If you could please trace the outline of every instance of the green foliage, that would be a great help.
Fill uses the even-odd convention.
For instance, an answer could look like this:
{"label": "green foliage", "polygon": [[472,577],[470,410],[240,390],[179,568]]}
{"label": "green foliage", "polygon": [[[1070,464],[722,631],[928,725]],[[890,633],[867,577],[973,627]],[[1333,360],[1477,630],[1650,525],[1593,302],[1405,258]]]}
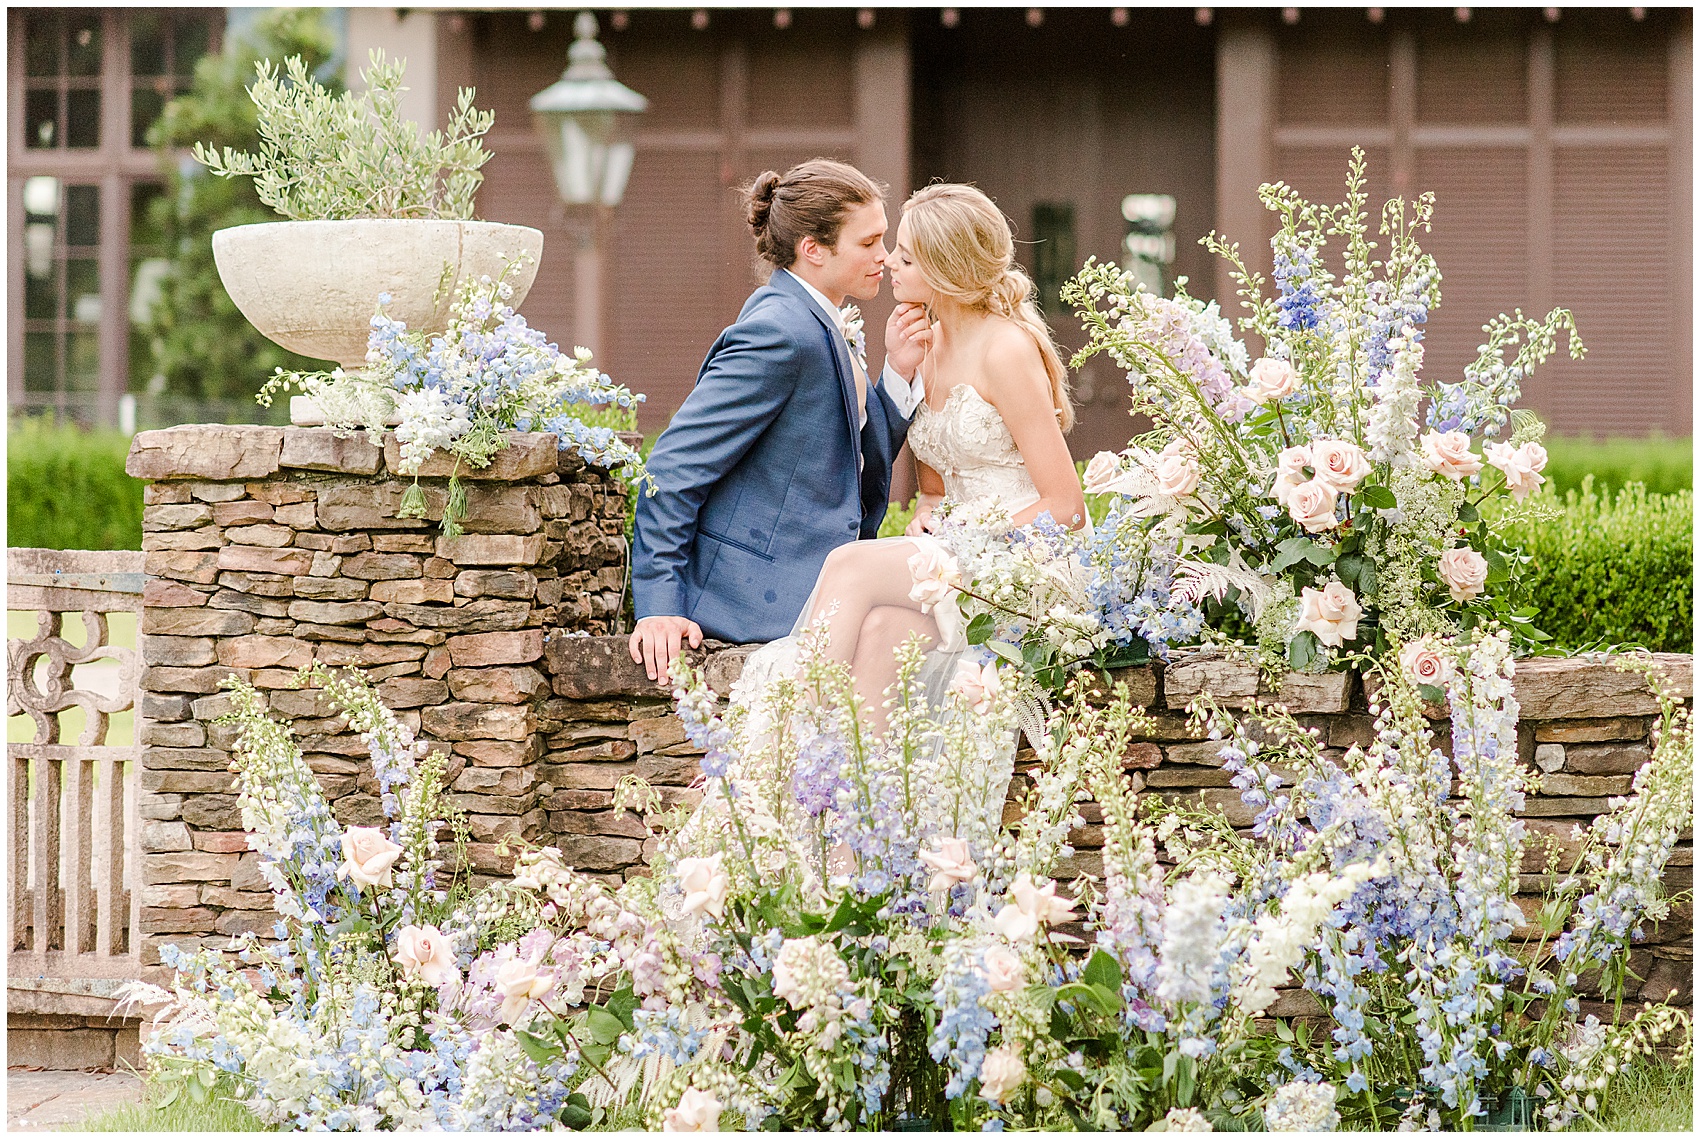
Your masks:
{"label": "green foliage", "polygon": [[46,419],[17,419],[8,435],[7,538],[10,547],[39,547],[61,549],[141,549],[143,484],[124,473],[130,438],[116,431],[85,431],[73,426],[54,426]]}
{"label": "green foliage", "polygon": [[1668,494],[1692,489],[1692,438],[1674,438],[1656,433],[1642,438],[1618,437],[1599,440],[1584,436],[1547,436],[1541,440],[1549,455],[1543,474],[1559,493],[1580,488],[1585,477],[1593,474],[1596,488],[1603,492],[1641,481],[1652,494]]}
{"label": "green foliage", "polygon": [[321,67],[332,55],[334,43],[320,9],[279,7],[268,10],[245,37],[230,42],[223,53],[206,56],[197,62],[192,88],[167,104],[148,138],[160,155],[166,193],[149,207],[149,226],[159,234],[170,266],[142,331],[151,345],[154,373],[163,378],[166,392],[202,400],[251,397],[261,382],[278,368],[294,371],[315,367],[315,362],[289,352],[262,336],[236,308],[219,280],[211,249],[211,234],[222,228],[275,220],[248,180],[211,178],[195,163],[178,164],[174,155],[197,141],[216,147],[250,148],[259,145],[257,112],[244,86],[260,60],[298,55],[310,69]]}
{"label": "green foliage", "polygon": [[490,156],[481,141],[493,124],[494,114],[473,107],[474,90],[462,88],[447,130],[423,133],[417,123],[402,118],[400,104],[405,60],[387,60],[381,50],[374,50],[362,75],[366,90],[335,95],[312,79],[309,62],[296,55],[285,59],[285,79],[269,59],[256,63],[257,82],[248,90],[257,111],[258,145],[252,152],[195,143],[194,158],[220,178],[252,177],[260,200],[291,220],[370,218],[470,218],[483,166]]}
{"label": "green foliage", "polygon": [[191,1091],[184,1095],[184,1081],[150,1072],[145,1078],[143,1102],[114,1108],[85,1118],[81,1123],[66,1129],[87,1132],[255,1132],[271,1130],[238,1101],[234,1082],[227,1077],[216,1080],[210,1090],[201,1084],[199,1098]]}
{"label": "green foliage", "polygon": [[1574,1122],[1569,1130],[1582,1131],[1693,1133],[1694,1071],[1691,1065],[1641,1057],[1614,1079],[1605,1095],[1598,1128],[1584,1117]]}
{"label": "green foliage", "polygon": [[1693,613],[1693,492],[1658,495],[1637,484],[1603,495],[1594,490],[1592,476],[1586,476],[1580,489],[1567,492],[1562,499],[1547,493],[1540,501],[1559,510],[1558,516],[1541,519],[1537,513],[1522,511],[1502,524],[1502,538],[1532,559],[1521,571],[1521,580],[1541,610],[1536,622],[1563,649],[1605,645],[1639,645],[1655,651],[1691,652]]}

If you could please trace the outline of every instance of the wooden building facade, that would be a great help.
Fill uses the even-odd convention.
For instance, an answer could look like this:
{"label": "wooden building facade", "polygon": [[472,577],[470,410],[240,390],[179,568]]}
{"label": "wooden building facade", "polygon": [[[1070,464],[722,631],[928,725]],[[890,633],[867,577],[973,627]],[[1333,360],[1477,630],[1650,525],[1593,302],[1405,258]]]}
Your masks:
{"label": "wooden building facade", "polygon": [[[1087,256],[1122,260],[1130,230],[1167,258],[1155,273],[1228,301],[1225,277],[1197,239],[1217,228],[1266,261],[1271,221],[1255,200],[1259,182],[1282,178],[1314,198],[1338,200],[1351,145],[1369,151],[1372,201],[1434,189],[1440,205],[1427,243],[1444,272],[1444,301],[1428,327],[1427,377],[1454,379],[1476,351],[1482,323],[1502,309],[1571,306],[1590,351],[1585,362],[1554,361],[1529,384],[1524,399],[1562,432],[1690,434],[1692,413],[1692,18],[1685,9],[778,9],[596,10],[615,75],[652,101],[638,128],[636,166],[605,243],[602,363],[616,378],[649,396],[641,425],[655,431],[689,391],[704,352],[758,279],[736,189],[762,171],[822,153],[855,163],[890,186],[891,221],[908,191],[935,179],[974,181],[1009,214],[1060,341],[1074,343],[1079,332],[1053,291]],[[525,315],[562,343],[575,339],[573,247],[526,104],[564,67],[574,11],[348,9],[348,59],[360,61],[372,45],[407,54],[417,116],[441,122],[458,86],[477,86],[479,104],[497,112],[480,216],[539,226],[549,237]],[[1122,377],[1096,361],[1076,376],[1076,455],[1123,444],[1129,432]],[[25,160],[34,161],[14,109],[10,150],[13,311],[18,316]],[[10,63],[14,108],[27,84],[24,52],[15,40]],[[18,407],[23,346],[13,320],[10,387]],[[865,305],[875,355],[888,302]],[[1157,207],[1138,223],[1123,214],[1129,194]],[[121,282],[95,316],[122,321]]]}

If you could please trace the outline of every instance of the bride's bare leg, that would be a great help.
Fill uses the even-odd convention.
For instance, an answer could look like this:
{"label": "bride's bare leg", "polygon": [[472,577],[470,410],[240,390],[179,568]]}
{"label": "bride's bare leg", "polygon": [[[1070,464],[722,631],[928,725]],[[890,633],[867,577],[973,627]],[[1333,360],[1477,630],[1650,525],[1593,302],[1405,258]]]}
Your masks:
{"label": "bride's bare leg", "polygon": [[817,587],[815,605],[808,618],[811,625],[824,619],[828,625],[827,658],[854,666],[861,629],[873,609],[886,606],[919,610],[909,598],[912,580],[907,561],[918,549],[913,541],[868,543],[854,542],[837,548],[826,558]]}
{"label": "bride's bare leg", "polygon": [[933,618],[913,607],[877,606],[869,613],[862,625],[852,666],[855,689],[870,712],[875,734],[883,734],[889,726],[888,710],[885,706],[885,692],[897,678],[898,668],[894,651],[912,635],[921,634],[923,650],[933,647],[938,642],[938,628]]}

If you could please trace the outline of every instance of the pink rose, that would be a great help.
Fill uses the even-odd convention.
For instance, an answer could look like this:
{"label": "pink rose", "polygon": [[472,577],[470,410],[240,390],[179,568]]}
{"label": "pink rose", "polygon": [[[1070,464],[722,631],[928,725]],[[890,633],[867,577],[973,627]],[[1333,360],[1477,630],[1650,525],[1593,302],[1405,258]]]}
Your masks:
{"label": "pink rose", "polygon": [[1508,443],[1490,443],[1483,449],[1487,461],[1503,472],[1506,486],[1516,500],[1521,500],[1541,486],[1546,481],[1540,473],[1547,463],[1547,453],[1539,443],[1529,442],[1514,448]]}
{"label": "pink rose", "polygon": [[1005,905],[993,919],[994,929],[1011,942],[1032,939],[1041,927],[1067,921],[1074,917],[1074,902],[1055,896],[1056,882],[1048,882],[1042,887],[1036,886],[1028,874],[1022,873],[1009,890],[1009,896],[1014,900]]}
{"label": "pink rose", "polygon": [[1122,475],[1121,456],[1110,451],[1101,451],[1094,455],[1085,470],[1083,484],[1084,489],[1087,493],[1100,494],[1113,492]]}
{"label": "pink rose", "polygon": [[1335,528],[1338,524],[1335,514],[1337,494],[1335,488],[1319,477],[1301,483],[1292,489],[1286,500],[1286,505],[1291,517],[1309,533],[1318,533]]}
{"label": "pink rose", "polygon": [[1264,357],[1258,360],[1251,369],[1248,382],[1242,390],[1245,397],[1257,404],[1264,404],[1279,399],[1295,392],[1299,386],[1299,376],[1290,363],[1284,360]]}
{"label": "pink rose", "polygon": [[345,830],[342,840],[344,861],[337,871],[339,877],[345,877],[362,886],[390,886],[392,881],[392,867],[402,854],[402,847],[389,840],[379,828],[351,826]]}
{"label": "pink rose", "polygon": [[1293,490],[1308,480],[1306,469],[1312,462],[1310,448],[1303,446],[1285,448],[1278,457],[1276,478],[1269,494],[1285,507]]}
{"label": "pink rose", "polygon": [[1318,439],[1311,446],[1312,463],[1316,479],[1327,484],[1340,493],[1349,493],[1357,487],[1370,472],[1370,465],[1362,450],[1353,442],[1330,439]]}
{"label": "pink rose", "polygon": [[960,568],[955,558],[935,542],[924,542],[917,553],[910,557],[908,563],[913,582],[909,598],[921,604],[922,613],[930,613],[933,607],[948,600],[961,584]]}
{"label": "pink rose", "polygon": [[1363,611],[1353,592],[1341,582],[1333,581],[1320,590],[1309,587],[1303,588],[1301,600],[1301,614],[1295,630],[1312,632],[1321,644],[1339,648],[1345,641],[1356,639],[1357,623],[1363,615]]}
{"label": "pink rose", "polygon": [[972,861],[967,843],[959,838],[947,837],[941,840],[937,850],[922,850],[919,854],[919,860],[935,873],[929,883],[929,893],[946,893],[956,884],[971,881],[977,873],[976,864]]}
{"label": "pink rose", "polygon": [[711,1093],[693,1086],[686,1089],[675,1107],[667,1109],[664,1114],[663,1130],[667,1132],[711,1132],[719,1130],[718,1123],[724,1105]]}
{"label": "pink rose", "polygon": [[543,997],[554,987],[555,979],[552,971],[540,971],[538,967],[542,958],[541,950],[534,960],[516,957],[499,966],[495,976],[495,988],[503,997],[500,1016],[504,1024],[515,1025],[533,1000]]}
{"label": "pink rose", "polygon": [[1006,1043],[987,1053],[982,1061],[979,1076],[981,1085],[980,1094],[992,1102],[1001,1103],[1012,1095],[1026,1080],[1028,1072],[1014,1044]]}
{"label": "pink rose", "polygon": [[962,695],[978,715],[986,715],[1002,689],[996,660],[981,667],[967,661],[960,662],[956,673],[949,687],[949,691]]}
{"label": "pink rose", "polygon": [[703,912],[716,919],[724,915],[724,904],[729,888],[728,877],[722,867],[723,854],[717,853],[712,856],[680,859],[674,869],[680,886],[685,894],[683,909],[685,913]]}
{"label": "pink rose", "polygon": [[459,973],[451,943],[434,925],[404,927],[397,931],[397,943],[395,959],[405,975],[419,975],[428,984],[436,986],[451,978],[458,979]]}
{"label": "pink rose", "polygon": [[1430,470],[1455,480],[1461,480],[1478,474],[1482,468],[1482,462],[1470,449],[1470,437],[1461,431],[1438,433],[1431,430],[1422,437],[1421,444],[1422,461]]}
{"label": "pink rose", "polygon": [[1449,660],[1426,641],[1416,641],[1404,646],[1399,653],[1400,664],[1405,673],[1414,683],[1439,687],[1444,685],[1451,677],[1452,668]]}
{"label": "pink rose", "polygon": [[1440,578],[1448,587],[1453,600],[1463,603],[1469,601],[1483,592],[1488,572],[1488,564],[1483,555],[1466,546],[1445,551],[1439,558],[1438,571]]}
{"label": "pink rose", "polygon": [[995,945],[986,952],[982,962],[988,981],[988,987],[995,992],[1008,992],[1020,988],[1025,982],[1025,967],[1018,955],[1005,946]]}
{"label": "pink rose", "polygon": [[1170,496],[1179,497],[1191,494],[1199,485],[1200,475],[1194,450],[1185,440],[1177,439],[1168,444],[1158,456],[1154,469],[1159,493]]}

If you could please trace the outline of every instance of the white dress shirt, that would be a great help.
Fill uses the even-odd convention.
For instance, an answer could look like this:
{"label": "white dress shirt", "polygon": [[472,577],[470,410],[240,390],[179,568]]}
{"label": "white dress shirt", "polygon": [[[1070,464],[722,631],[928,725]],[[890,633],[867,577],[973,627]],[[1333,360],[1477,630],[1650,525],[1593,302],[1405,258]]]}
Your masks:
{"label": "white dress shirt", "polygon": [[[882,371],[881,384],[904,418],[911,417],[924,398],[925,391],[919,369],[913,381],[905,381],[887,362]],[[797,275],[781,268],[780,272],[786,272],[803,287],[843,337],[844,333],[841,314],[821,292]],[[866,405],[861,407],[861,426],[865,426],[867,421]],[[854,366],[855,352],[846,339],[846,346]]]}

